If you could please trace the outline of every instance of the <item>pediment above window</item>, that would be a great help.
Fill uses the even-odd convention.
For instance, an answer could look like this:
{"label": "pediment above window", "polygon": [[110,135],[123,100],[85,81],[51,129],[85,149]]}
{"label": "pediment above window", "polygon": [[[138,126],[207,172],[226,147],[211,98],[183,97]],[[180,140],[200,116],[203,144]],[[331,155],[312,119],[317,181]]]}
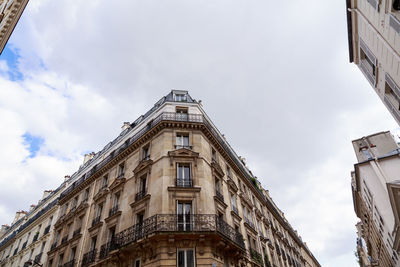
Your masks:
{"label": "pediment above window", "polygon": [[238,190],[238,187],[237,187],[235,182],[232,180],[234,179],[228,178],[227,182],[231,190],[235,192],[235,194]]}
{"label": "pediment above window", "polygon": [[114,191],[120,187],[126,182],[126,178],[116,178],[113,182],[109,187],[111,191]]}
{"label": "pediment above window", "polygon": [[153,160],[149,159],[145,159],[147,160],[142,160],[138,165],[133,171],[134,175],[136,175],[144,170],[148,168],[150,169],[150,167],[153,163]]}
{"label": "pediment above window", "polygon": [[194,159],[195,161],[195,166],[197,166],[197,158],[199,157],[199,153],[198,153],[186,148],[181,148],[176,150],[170,151],[168,153],[169,158],[170,156],[170,161],[171,167],[173,164],[173,159],[176,158],[187,158]]}

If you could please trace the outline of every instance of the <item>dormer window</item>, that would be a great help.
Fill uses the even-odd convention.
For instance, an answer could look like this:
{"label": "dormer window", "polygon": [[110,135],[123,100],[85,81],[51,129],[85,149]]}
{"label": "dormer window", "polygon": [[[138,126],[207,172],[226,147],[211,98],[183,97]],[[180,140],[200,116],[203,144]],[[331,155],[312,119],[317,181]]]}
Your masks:
{"label": "dormer window", "polygon": [[187,97],[186,94],[182,94],[178,93],[180,94],[176,93],[178,94],[174,94],[174,100],[178,102],[185,102],[187,101]]}

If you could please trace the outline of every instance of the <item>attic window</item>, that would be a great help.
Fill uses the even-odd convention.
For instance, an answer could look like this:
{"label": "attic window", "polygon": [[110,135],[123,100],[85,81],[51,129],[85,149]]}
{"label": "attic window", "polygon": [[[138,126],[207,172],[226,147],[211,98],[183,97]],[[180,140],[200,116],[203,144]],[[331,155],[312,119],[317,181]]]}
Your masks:
{"label": "attic window", "polygon": [[174,94],[174,100],[178,102],[186,102],[187,100],[186,94]]}

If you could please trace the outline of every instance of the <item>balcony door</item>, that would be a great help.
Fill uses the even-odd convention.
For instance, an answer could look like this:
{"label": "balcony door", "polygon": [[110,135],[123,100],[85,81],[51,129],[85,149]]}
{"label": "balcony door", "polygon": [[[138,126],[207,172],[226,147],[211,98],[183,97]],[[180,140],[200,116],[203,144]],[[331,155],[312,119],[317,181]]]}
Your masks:
{"label": "balcony door", "polygon": [[177,207],[177,223],[178,231],[191,231],[192,229],[192,221],[193,223],[192,216],[192,204],[188,202],[178,202]]}

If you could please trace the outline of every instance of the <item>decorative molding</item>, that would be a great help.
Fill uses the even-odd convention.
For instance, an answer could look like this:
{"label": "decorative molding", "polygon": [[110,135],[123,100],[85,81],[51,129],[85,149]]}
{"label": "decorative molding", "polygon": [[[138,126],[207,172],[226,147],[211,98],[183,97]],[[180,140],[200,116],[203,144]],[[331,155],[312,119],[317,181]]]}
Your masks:
{"label": "decorative molding", "polygon": [[181,148],[176,150],[170,151],[168,151],[168,155],[170,158],[170,165],[173,166],[173,160],[176,158],[188,158],[193,159],[196,167],[197,167],[197,160],[199,157],[199,153],[198,153],[186,148]]}

